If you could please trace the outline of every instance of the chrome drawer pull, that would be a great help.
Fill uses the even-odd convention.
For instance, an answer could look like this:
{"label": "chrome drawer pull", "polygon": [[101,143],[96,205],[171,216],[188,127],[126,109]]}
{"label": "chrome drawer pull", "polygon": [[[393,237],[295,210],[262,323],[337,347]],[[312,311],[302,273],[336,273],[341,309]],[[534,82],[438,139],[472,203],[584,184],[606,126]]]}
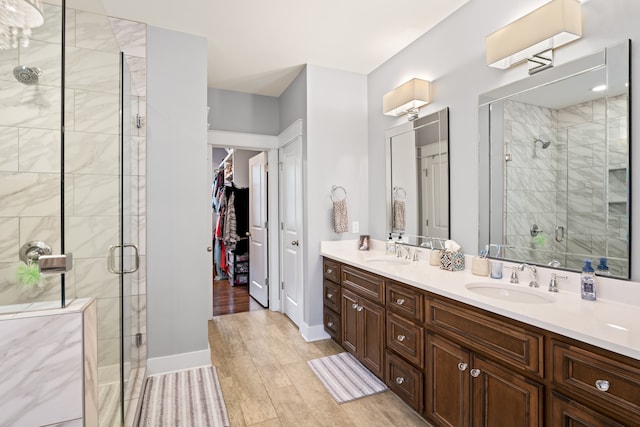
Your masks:
{"label": "chrome drawer pull", "polygon": [[604,392],[608,391],[610,385],[609,381],[605,380],[596,380],[595,384],[598,390]]}
{"label": "chrome drawer pull", "polygon": [[332,299],[333,298],[333,294],[329,293],[326,295],[328,299]]}
{"label": "chrome drawer pull", "polygon": [[358,312],[360,312],[364,309],[363,308],[362,306],[358,306],[357,309]]}
{"label": "chrome drawer pull", "polygon": [[468,368],[468,364],[463,362],[459,362],[457,366],[460,371],[464,371]]}
{"label": "chrome drawer pull", "polygon": [[407,338],[403,335],[399,335],[398,334],[397,339],[399,342],[402,342]]}
{"label": "chrome drawer pull", "polygon": [[396,383],[399,384],[403,384],[405,380],[403,377],[397,377],[395,380]]}
{"label": "chrome drawer pull", "polygon": [[358,304],[357,303],[353,303],[352,306],[353,309],[357,309],[358,308]]}
{"label": "chrome drawer pull", "polygon": [[477,378],[480,374],[481,373],[480,369],[475,369],[475,368],[470,370],[470,373],[472,377]]}
{"label": "chrome drawer pull", "polygon": [[331,328],[332,326],[333,328],[334,323],[332,322],[328,322],[327,325],[327,327]]}
{"label": "chrome drawer pull", "polygon": [[329,268],[326,270],[327,275],[328,274],[332,274],[333,273],[333,269]]}
{"label": "chrome drawer pull", "polygon": [[400,298],[399,297],[396,301],[397,304],[399,305],[403,305],[405,301],[404,299]]}

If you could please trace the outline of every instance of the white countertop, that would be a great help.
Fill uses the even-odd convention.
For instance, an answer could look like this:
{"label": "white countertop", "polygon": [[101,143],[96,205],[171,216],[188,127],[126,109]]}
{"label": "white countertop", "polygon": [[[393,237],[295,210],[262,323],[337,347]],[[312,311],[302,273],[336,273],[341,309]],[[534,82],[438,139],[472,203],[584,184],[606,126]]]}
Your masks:
{"label": "white countertop", "polygon": [[[378,262],[366,262],[370,258],[395,257],[384,253],[384,242],[373,241],[371,251],[358,251],[356,241],[331,241],[320,244],[322,255],[442,296],[587,343],[640,360],[640,306],[637,302],[640,297],[640,284],[632,282],[597,277],[598,301],[582,301],[579,292],[579,274],[568,272],[569,280],[558,279],[559,293],[549,293],[547,287],[552,269],[539,269],[540,288],[530,288],[528,272],[520,272],[520,284],[509,285],[510,270],[504,269],[503,278],[499,280],[473,275],[471,271],[471,257],[467,257],[465,270],[456,272],[442,270],[437,266],[430,266],[428,260],[428,250],[424,250],[423,260],[406,264]],[[539,304],[511,302],[481,295],[466,288],[466,283],[481,282],[520,287],[528,292],[539,292],[540,296],[553,298],[554,302]],[[555,271],[563,276],[568,273]]]}

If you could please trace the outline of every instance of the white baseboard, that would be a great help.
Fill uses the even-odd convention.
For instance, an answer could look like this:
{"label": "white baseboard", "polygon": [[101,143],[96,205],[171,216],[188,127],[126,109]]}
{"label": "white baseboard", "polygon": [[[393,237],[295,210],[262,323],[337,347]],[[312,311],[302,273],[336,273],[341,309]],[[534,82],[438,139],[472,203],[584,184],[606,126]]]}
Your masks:
{"label": "white baseboard", "polygon": [[211,365],[211,356],[210,349],[193,352],[177,354],[168,356],[153,358],[149,358],[147,361],[147,376],[162,374],[172,372],[204,366]]}
{"label": "white baseboard", "polygon": [[302,323],[299,329],[301,334],[305,340],[305,341],[310,342],[322,340],[330,338],[330,334],[329,336],[324,329],[324,325],[322,324],[318,325],[310,326],[303,322]]}

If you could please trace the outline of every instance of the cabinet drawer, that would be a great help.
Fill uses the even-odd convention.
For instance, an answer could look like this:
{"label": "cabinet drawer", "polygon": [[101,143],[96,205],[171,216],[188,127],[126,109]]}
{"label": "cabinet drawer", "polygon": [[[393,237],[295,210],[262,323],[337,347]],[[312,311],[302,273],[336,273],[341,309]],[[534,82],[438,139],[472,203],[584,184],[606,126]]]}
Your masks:
{"label": "cabinet drawer", "polygon": [[544,376],[544,359],[543,355],[544,339],[542,335],[478,312],[438,300],[428,299],[427,304],[427,323],[437,330],[453,337],[459,342],[470,348],[507,364],[517,369],[522,369],[539,376]]}
{"label": "cabinet drawer", "polygon": [[[552,339],[551,343],[552,359],[552,379],[554,383],[565,388],[569,392],[585,396],[589,401],[609,409],[614,405],[623,410],[631,412],[633,417],[640,421],[640,362],[632,365],[577,347]],[[616,413],[621,412],[617,409],[611,409]]]}
{"label": "cabinet drawer", "polygon": [[341,309],[341,289],[339,285],[325,279],[323,282],[323,299],[324,305],[328,307],[340,315]]}
{"label": "cabinet drawer", "polygon": [[424,319],[424,310],[423,295],[418,289],[414,289],[396,282],[391,281],[387,281],[386,286],[386,294],[387,308],[392,311],[408,319],[413,320],[419,323],[423,323]]}
{"label": "cabinet drawer", "polygon": [[341,316],[333,311],[325,307],[324,310],[324,328],[326,332],[330,335],[333,340],[339,343],[341,342]]}
{"label": "cabinet drawer", "polygon": [[573,426],[577,427],[584,426],[598,426],[621,427],[625,426],[595,411],[552,391],[550,399],[550,411],[551,421],[549,424],[555,426]]}
{"label": "cabinet drawer", "polygon": [[381,277],[347,265],[343,265],[341,269],[341,284],[355,293],[366,298],[371,301],[376,302],[380,304],[384,304],[384,279]]}
{"label": "cabinet drawer", "polygon": [[421,369],[424,367],[424,328],[414,324],[393,313],[388,312],[386,324],[387,328],[387,335],[386,342],[387,348],[393,350]]}
{"label": "cabinet drawer", "polygon": [[323,277],[328,280],[332,281],[335,283],[339,283],[340,279],[340,264],[337,262],[330,259],[324,258],[323,261]]}
{"label": "cabinet drawer", "polygon": [[386,383],[392,390],[418,413],[422,413],[423,399],[423,388],[424,381],[422,372],[391,353],[387,351],[386,358]]}

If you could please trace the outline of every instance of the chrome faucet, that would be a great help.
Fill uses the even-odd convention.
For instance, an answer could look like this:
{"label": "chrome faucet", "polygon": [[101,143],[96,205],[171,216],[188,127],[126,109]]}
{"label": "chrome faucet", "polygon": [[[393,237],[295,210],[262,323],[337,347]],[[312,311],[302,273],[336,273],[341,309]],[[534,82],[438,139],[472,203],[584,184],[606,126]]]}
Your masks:
{"label": "chrome faucet", "polygon": [[[404,245],[402,244],[398,244],[397,246],[396,253],[396,257],[399,258],[410,259],[410,249]],[[402,253],[404,250],[405,254],[403,258]]]}
{"label": "chrome faucet", "polygon": [[530,272],[530,277],[531,279],[529,283],[529,287],[535,287],[535,288],[539,287],[537,279],[537,271],[535,266],[524,263],[519,265],[518,270],[522,271],[526,268],[528,268]]}
{"label": "chrome faucet", "polygon": [[548,291],[551,292],[558,292],[557,283],[557,279],[559,278],[568,279],[568,276],[559,276],[555,273],[551,273],[551,279],[550,279]]}
{"label": "chrome faucet", "polygon": [[509,267],[513,270],[512,271],[510,278],[510,283],[515,284],[519,283],[519,280],[517,272],[518,271],[518,267]]}

